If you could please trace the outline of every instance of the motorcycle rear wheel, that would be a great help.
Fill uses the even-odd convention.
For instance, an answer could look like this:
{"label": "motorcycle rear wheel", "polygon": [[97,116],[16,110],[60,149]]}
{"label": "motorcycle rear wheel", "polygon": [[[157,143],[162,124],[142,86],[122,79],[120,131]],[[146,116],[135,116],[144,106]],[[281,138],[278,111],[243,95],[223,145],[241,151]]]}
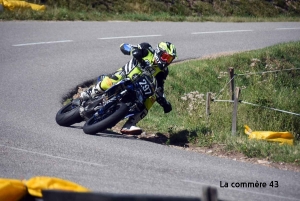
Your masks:
{"label": "motorcycle rear wheel", "polygon": [[66,127],[72,125],[72,124],[81,122],[83,120],[81,116],[80,115],[79,110],[79,106],[75,105],[71,103],[68,104],[64,106],[57,112],[56,117],[56,121],[60,126],[64,126]]}
{"label": "motorcycle rear wheel", "polygon": [[[107,117],[100,121],[96,121],[96,119],[94,116],[87,120],[83,127],[83,129],[84,133],[89,134],[95,134],[98,132],[100,132],[108,128],[110,128],[114,126],[126,116],[129,110],[128,106],[124,103],[118,103],[118,104],[113,106],[109,109],[111,114]],[[106,115],[108,114],[103,114]]]}

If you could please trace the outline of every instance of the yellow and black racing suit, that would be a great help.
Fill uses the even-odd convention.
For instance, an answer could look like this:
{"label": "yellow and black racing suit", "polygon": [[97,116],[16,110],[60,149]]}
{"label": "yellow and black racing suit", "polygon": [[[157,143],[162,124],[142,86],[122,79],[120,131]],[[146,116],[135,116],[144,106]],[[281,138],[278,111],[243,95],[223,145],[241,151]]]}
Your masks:
{"label": "yellow and black racing suit", "polygon": [[[161,88],[162,95],[164,91],[164,82],[168,74],[168,68],[160,69],[156,64],[154,56],[155,52],[151,45],[148,43],[141,43],[140,45],[134,46],[127,44],[123,44],[119,47],[123,53],[127,55],[132,55],[133,57],[128,63],[119,69],[115,72],[111,74],[106,75],[101,77],[101,82],[98,82],[97,84],[101,91],[105,91],[106,90],[116,83],[125,78],[131,78],[136,74],[140,74],[143,69],[147,68],[156,79],[157,81],[157,88]],[[144,104],[147,111],[151,108],[155,101],[156,101],[164,108],[164,112],[167,113],[172,110],[171,103],[167,102],[164,96],[156,98],[154,95],[146,100]],[[128,50],[128,45],[130,46],[130,50]],[[127,48],[124,47],[127,46]]]}

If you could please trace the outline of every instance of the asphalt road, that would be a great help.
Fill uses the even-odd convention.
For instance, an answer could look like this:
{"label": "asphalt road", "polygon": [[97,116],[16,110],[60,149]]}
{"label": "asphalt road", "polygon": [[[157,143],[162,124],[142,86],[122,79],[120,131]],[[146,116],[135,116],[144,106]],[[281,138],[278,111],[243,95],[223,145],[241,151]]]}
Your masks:
{"label": "asphalt road", "polygon": [[[233,200],[300,200],[300,173],[291,172],[184,151],[153,143],[105,133],[93,136],[84,134],[80,127],[68,128],[58,126],[55,121],[55,114],[61,106],[61,97],[79,83],[104,73],[112,72],[127,62],[130,58],[119,51],[119,45],[124,42],[135,44],[146,41],[154,45],[161,41],[170,41],[176,45],[179,57],[178,61],[202,57],[213,54],[257,49],[283,42],[300,40],[300,23],[237,23],[141,22],[56,22],[12,21],[10,22],[0,22],[0,168],[0,177],[8,178],[25,179],[40,175],[57,177],[78,183],[96,192],[123,194],[135,194],[185,196],[201,196],[202,187],[207,185],[217,187],[220,199]],[[239,186],[242,182],[267,183],[266,187],[243,188]],[[274,186],[269,185],[273,180]],[[278,187],[274,187],[277,181]]]}

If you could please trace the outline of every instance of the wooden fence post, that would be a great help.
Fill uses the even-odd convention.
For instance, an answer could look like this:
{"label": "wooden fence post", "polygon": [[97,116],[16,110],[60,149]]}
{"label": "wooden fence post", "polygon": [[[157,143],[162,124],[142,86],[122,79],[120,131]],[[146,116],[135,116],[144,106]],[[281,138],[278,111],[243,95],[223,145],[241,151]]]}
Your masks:
{"label": "wooden fence post", "polygon": [[211,92],[208,92],[206,98],[206,115],[209,116],[210,114],[210,108],[211,96]]}
{"label": "wooden fence post", "polygon": [[233,109],[232,118],[232,135],[236,135],[237,129],[237,114],[238,104],[240,93],[240,88],[238,87],[236,87],[234,99]]}
{"label": "wooden fence post", "polygon": [[227,70],[229,71],[230,81],[230,93],[232,97],[232,100],[234,100],[234,69],[235,68],[231,67]]}

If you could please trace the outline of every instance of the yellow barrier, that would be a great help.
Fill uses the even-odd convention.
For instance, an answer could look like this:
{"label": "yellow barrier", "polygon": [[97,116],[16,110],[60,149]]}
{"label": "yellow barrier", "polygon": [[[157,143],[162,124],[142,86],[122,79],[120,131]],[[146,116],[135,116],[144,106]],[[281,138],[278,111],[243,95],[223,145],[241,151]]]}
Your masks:
{"label": "yellow barrier", "polygon": [[42,193],[41,191],[45,189],[52,190],[56,189],[58,190],[62,190],[80,192],[88,192],[90,191],[86,188],[75,183],[57,178],[49,177],[36,177],[32,178],[26,182],[26,185],[31,196],[42,197]]}
{"label": "yellow barrier", "polygon": [[25,184],[21,181],[13,179],[4,179],[0,178],[0,200],[6,201],[17,201],[21,199],[22,197],[26,195],[26,188]]}
{"label": "yellow barrier", "polygon": [[245,134],[247,134],[248,135],[250,139],[257,139],[269,141],[274,142],[278,142],[281,144],[286,144],[293,145],[294,137],[291,133],[287,132],[283,132],[265,131],[252,131],[249,126],[245,125],[244,124],[245,130]]}
{"label": "yellow barrier", "polygon": [[12,0],[0,0],[0,4],[2,4],[4,8],[5,8],[11,11],[18,9],[30,9],[38,11],[44,11],[46,9],[45,5],[41,5],[30,3],[24,1]]}
{"label": "yellow barrier", "polygon": [[0,178],[0,200],[11,201],[17,201],[19,200],[27,194],[28,194],[34,197],[42,197],[42,190],[59,190],[79,192],[90,192],[90,190],[84,187],[72,182],[65,180],[57,178],[51,177],[45,177],[39,176],[41,177],[34,177],[30,179],[27,182],[26,180],[22,181],[14,179],[10,179]]}

